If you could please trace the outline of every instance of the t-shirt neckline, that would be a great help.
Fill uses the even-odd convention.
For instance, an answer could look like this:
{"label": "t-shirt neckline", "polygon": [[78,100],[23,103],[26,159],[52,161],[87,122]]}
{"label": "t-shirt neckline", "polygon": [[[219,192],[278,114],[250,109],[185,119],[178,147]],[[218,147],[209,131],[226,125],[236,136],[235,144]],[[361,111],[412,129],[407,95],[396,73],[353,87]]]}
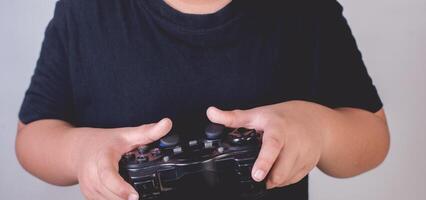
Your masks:
{"label": "t-shirt neckline", "polygon": [[213,13],[209,14],[192,14],[184,13],[175,9],[162,0],[140,0],[145,3],[146,7],[154,14],[159,16],[164,20],[175,25],[179,26],[181,30],[189,32],[207,32],[211,30],[218,29],[228,24],[241,16],[241,10],[237,9],[237,6],[239,6],[238,0],[233,0],[229,3],[219,10]]}

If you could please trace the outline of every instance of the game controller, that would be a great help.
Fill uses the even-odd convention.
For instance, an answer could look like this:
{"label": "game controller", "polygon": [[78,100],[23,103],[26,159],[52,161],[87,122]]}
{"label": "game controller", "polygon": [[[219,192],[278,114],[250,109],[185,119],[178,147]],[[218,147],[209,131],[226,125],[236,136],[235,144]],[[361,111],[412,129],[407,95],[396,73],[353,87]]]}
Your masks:
{"label": "game controller", "polygon": [[177,192],[186,185],[190,185],[188,192],[200,192],[202,187],[207,191],[215,191],[212,193],[221,193],[232,194],[238,198],[243,199],[256,199],[264,195],[266,190],[265,182],[257,182],[252,179],[251,174],[252,167],[259,153],[261,145],[261,134],[255,130],[242,128],[233,129],[217,124],[211,124],[206,127],[204,135],[200,138],[191,140],[180,141],[178,134],[172,133],[158,141],[150,145],[140,147],[124,155],[119,163],[119,171],[121,176],[138,191],[141,200],[152,199],[157,199]]}

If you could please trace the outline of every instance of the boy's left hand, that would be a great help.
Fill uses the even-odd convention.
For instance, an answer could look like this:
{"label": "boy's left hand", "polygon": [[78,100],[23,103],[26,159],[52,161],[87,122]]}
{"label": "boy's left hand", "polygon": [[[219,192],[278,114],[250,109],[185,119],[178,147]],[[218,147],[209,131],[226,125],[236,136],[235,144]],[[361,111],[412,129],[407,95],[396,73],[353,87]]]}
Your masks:
{"label": "boy's left hand", "polygon": [[318,163],[320,159],[323,147],[326,142],[327,128],[323,114],[326,108],[317,104],[301,101],[291,101],[282,103],[245,110],[222,111],[211,106],[207,111],[208,118],[215,123],[222,124],[228,127],[239,127],[252,128],[263,132],[262,145],[259,155],[253,167],[252,174],[253,179],[257,181],[261,181],[267,177],[266,183],[268,189],[290,185],[298,182],[306,176]]}

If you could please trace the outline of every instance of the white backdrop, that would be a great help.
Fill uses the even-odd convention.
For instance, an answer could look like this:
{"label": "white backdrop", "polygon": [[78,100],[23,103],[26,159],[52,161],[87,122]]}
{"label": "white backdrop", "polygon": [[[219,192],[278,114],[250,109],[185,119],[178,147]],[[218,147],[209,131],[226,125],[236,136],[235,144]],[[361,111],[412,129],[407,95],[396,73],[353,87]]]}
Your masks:
{"label": "white backdrop", "polygon": [[[426,139],[425,129],[426,119],[426,76],[426,1],[422,0],[340,0],[345,8],[345,14],[352,28],[371,75],[385,104],[392,136],[391,151],[386,161],[378,169],[354,178],[341,180],[328,177],[317,170],[312,171],[310,182],[310,196],[312,200],[341,200],[379,199],[388,200],[413,199],[426,199]],[[52,16],[55,0],[0,0],[0,137],[0,199],[19,200],[23,199],[46,200],[56,199],[67,200],[83,199],[77,187],[62,188],[48,185],[26,173],[17,163],[14,153],[14,141],[18,109],[30,80],[39,51],[45,27]]]}

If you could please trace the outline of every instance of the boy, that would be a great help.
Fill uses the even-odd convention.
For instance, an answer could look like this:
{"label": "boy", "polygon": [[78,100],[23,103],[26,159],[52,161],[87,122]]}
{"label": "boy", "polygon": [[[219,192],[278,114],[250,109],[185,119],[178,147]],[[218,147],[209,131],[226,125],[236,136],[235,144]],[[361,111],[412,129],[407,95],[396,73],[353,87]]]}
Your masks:
{"label": "boy", "polygon": [[[252,171],[253,180],[260,181],[266,179],[269,194],[263,199],[308,199],[307,174],[316,166],[328,175],[335,177],[352,177],[375,167],[383,161],[389,149],[389,135],[382,103],[362,61],[361,55],[342,13],[342,7],[334,0],[312,1],[187,0],[59,0],[54,17],[48,26],[39,60],[21,109],[16,148],[18,158],[25,169],[46,182],[57,185],[72,185],[78,183],[86,199],[138,200],[137,192],[119,176],[117,163],[121,155],[140,145],[148,144],[159,139],[172,129],[185,137],[192,137],[207,120],[231,127],[247,127],[264,131],[262,149]],[[191,194],[181,198],[191,199]]]}

